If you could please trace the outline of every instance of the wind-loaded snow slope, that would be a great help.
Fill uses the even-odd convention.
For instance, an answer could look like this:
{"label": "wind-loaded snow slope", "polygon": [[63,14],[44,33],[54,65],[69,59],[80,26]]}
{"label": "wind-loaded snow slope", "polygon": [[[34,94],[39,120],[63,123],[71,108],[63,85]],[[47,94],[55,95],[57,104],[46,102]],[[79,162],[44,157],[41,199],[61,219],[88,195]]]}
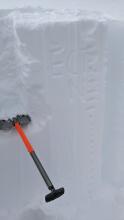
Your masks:
{"label": "wind-loaded snow slope", "polygon": [[[116,98],[113,94],[118,78],[116,75],[116,67],[111,68],[115,64],[112,60],[111,55],[116,52],[112,48],[116,41],[111,40],[116,31],[114,22],[111,22],[99,14],[94,13],[90,14],[80,11],[60,11],[36,9],[24,9],[22,10],[15,10],[4,13],[1,10],[0,17],[0,87],[0,119],[14,116],[18,113],[27,113],[31,115],[32,119],[32,124],[24,130],[30,139],[50,176],[57,187],[64,186],[66,191],[65,195],[61,198],[49,204],[45,204],[44,197],[48,192],[44,183],[30,158],[27,154],[18,136],[15,131],[5,132],[0,132],[0,167],[1,171],[0,186],[0,220],[37,220],[41,219],[46,220],[52,219],[71,220],[78,219],[96,220],[98,219],[105,220],[122,219],[123,213],[121,214],[124,198],[121,192],[123,189],[123,178],[121,179],[123,161],[120,162],[120,167],[116,162],[117,144],[120,136],[115,136],[115,132],[111,133],[112,121],[114,121],[115,113],[111,117],[111,101],[114,109],[117,104],[115,98],[118,100],[123,89],[121,85],[121,73],[118,84],[119,89],[116,89]],[[111,174],[114,172],[113,163],[117,168],[118,178]],[[109,141],[109,134],[115,137],[116,142]],[[123,152],[120,144],[118,159]],[[116,146],[113,154],[113,142]],[[116,185],[116,179],[121,184]],[[121,115],[118,123],[121,123]],[[112,73],[114,71],[114,82]],[[122,25],[118,31],[122,30]]]}

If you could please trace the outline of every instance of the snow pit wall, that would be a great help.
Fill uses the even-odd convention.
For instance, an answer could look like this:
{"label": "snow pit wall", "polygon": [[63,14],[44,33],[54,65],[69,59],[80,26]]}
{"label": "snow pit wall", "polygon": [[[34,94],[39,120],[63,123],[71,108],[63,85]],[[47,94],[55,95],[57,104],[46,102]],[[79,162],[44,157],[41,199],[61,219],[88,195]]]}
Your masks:
{"label": "snow pit wall", "polygon": [[[105,171],[109,168],[104,166],[106,157],[103,157],[103,149],[104,125],[106,121],[105,112],[107,112],[106,95],[106,89],[107,61],[108,57],[106,45],[108,33],[108,25],[106,19],[99,15],[86,13],[80,11],[76,12],[62,12],[39,10],[25,10],[11,11],[5,17],[2,13],[0,21],[0,44],[1,52],[0,61],[1,67],[0,82],[1,104],[0,118],[12,117],[19,113],[25,112],[30,114],[32,118],[32,124],[25,130],[49,174],[54,183],[57,183],[58,188],[61,184],[66,188],[66,193],[64,197],[47,207],[44,203],[44,195],[48,192],[41,178],[29,156],[26,152],[21,141],[14,130],[7,133],[1,132],[0,137],[1,142],[0,153],[1,181],[0,186],[0,220],[9,219],[12,215],[12,219],[49,219],[54,218],[58,213],[58,218],[63,219],[80,219],[84,218],[91,219],[88,210],[93,201],[94,201],[99,190],[103,184],[103,179],[109,182]],[[95,206],[91,211],[92,215],[96,218]],[[56,214],[50,214],[58,207]],[[40,208],[34,209],[37,203]]]}

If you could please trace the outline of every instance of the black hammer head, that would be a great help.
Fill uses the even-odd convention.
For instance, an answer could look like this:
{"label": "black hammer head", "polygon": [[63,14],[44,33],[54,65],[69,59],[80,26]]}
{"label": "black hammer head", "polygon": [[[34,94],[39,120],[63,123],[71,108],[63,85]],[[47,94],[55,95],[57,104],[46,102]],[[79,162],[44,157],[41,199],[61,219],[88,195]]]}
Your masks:
{"label": "black hammer head", "polygon": [[65,191],[63,187],[58,189],[53,189],[52,192],[45,196],[45,200],[46,202],[50,202],[60,197],[64,194]]}
{"label": "black hammer head", "polygon": [[13,128],[15,123],[17,122],[23,127],[27,125],[31,122],[31,117],[28,115],[23,115],[25,114],[21,115],[16,115],[18,116],[11,118],[13,119],[4,120],[0,120],[0,130],[7,131]]}

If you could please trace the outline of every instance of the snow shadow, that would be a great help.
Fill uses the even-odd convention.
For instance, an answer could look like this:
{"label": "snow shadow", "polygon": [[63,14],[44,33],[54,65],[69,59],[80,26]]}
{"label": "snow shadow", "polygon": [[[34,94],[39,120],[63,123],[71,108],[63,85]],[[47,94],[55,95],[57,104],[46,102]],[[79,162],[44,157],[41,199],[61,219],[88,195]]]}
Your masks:
{"label": "snow shadow", "polygon": [[32,209],[29,209],[25,211],[17,220],[53,220],[58,219],[54,216],[49,215],[51,214],[47,214],[41,209],[34,209],[36,210]]}

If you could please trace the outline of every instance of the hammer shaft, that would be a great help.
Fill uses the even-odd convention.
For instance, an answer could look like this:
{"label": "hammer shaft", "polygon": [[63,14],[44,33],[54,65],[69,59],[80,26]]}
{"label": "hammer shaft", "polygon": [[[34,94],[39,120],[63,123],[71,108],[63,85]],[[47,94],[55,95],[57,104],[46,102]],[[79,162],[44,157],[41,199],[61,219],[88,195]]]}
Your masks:
{"label": "hammer shaft", "polygon": [[53,190],[54,188],[54,187],[44,168],[36,154],[32,146],[24,132],[22,128],[18,122],[16,122],[15,125],[15,127],[22,140],[24,143],[27,150],[31,156],[35,164],[43,178],[49,190]]}

